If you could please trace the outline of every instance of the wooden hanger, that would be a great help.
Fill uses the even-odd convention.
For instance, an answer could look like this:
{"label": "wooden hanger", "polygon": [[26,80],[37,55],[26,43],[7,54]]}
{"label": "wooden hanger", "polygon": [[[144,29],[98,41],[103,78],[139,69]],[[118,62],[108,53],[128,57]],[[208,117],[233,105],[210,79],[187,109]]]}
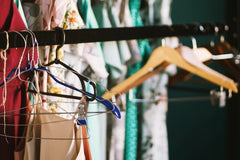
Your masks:
{"label": "wooden hanger", "polygon": [[[240,64],[235,61],[236,60],[234,56],[232,59],[226,59],[219,61],[218,61],[220,65],[224,68],[229,75],[235,79],[235,81],[240,82]],[[228,43],[227,41],[221,41],[217,43],[216,42],[214,46],[210,47],[207,48],[214,54],[222,55],[226,53],[231,53],[236,56],[237,55],[239,54],[239,51]]]}
{"label": "wooden hanger", "polygon": [[[240,65],[235,63],[235,57],[238,53],[238,51],[229,44],[229,43],[225,41],[221,41],[219,42],[218,42],[213,45],[206,45],[203,47],[192,49],[193,52],[201,62],[205,63],[205,62],[209,63],[213,62],[210,60],[216,60],[223,68],[227,74],[237,82],[239,83],[240,81]],[[178,82],[187,81],[192,74],[185,70],[181,70],[175,75],[169,78],[168,88],[172,86]],[[233,56],[232,58],[230,57]]]}
{"label": "wooden hanger", "polygon": [[174,64],[181,68],[201,77],[211,82],[223,87],[231,90],[234,92],[238,92],[236,85],[233,80],[211,69],[203,64],[199,61],[197,59],[194,55],[188,52],[184,53],[184,55],[182,55],[176,50],[169,47],[157,47],[152,53],[149,59],[145,65],[136,73],[114,87],[108,92],[107,92],[102,96],[106,99],[108,99],[112,98],[112,96],[125,93],[129,91],[132,88],[136,87],[155,74],[163,70],[170,64]]}
{"label": "wooden hanger", "polygon": [[[188,51],[193,53],[191,54],[194,54],[200,62],[204,63],[209,61],[211,60],[213,55],[212,54],[207,48],[203,47],[195,47],[195,48]],[[178,73],[169,78],[168,87],[171,87],[172,86],[178,82],[187,81],[185,80],[191,79],[189,78],[193,75],[191,73],[185,70],[181,70],[179,71],[178,72]]]}

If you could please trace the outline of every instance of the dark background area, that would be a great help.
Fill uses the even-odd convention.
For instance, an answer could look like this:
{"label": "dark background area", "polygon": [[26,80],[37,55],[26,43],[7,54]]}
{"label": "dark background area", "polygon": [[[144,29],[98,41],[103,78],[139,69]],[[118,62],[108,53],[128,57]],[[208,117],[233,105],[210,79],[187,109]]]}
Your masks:
{"label": "dark background area", "polygon": [[[234,94],[232,98],[227,101],[227,107],[212,106],[210,100],[201,100],[174,102],[169,101],[169,104],[167,120],[169,144],[169,152],[170,160],[236,160],[240,159],[239,152],[239,129],[240,125],[239,110],[239,94]],[[233,0],[229,1],[225,0],[203,0],[199,1],[185,0],[173,0],[171,13],[173,22],[173,24],[198,23],[213,22],[227,22],[231,29],[229,33],[225,38],[234,46],[239,49],[239,42],[238,33],[239,27],[238,18],[240,14],[236,12],[239,5],[239,2]],[[198,77],[192,76],[189,81],[184,82],[180,82],[169,88],[169,98],[194,97],[209,97],[211,88],[219,90],[219,86],[213,85]],[[219,37],[213,36],[203,36],[195,37],[199,46],[209,44],[211,40],[218,41]],[[180,39],[180,42],[191,47],[191,37],[185,37]],[[209,66],[220,72],[225,73],[224,69],[214,62]]]}

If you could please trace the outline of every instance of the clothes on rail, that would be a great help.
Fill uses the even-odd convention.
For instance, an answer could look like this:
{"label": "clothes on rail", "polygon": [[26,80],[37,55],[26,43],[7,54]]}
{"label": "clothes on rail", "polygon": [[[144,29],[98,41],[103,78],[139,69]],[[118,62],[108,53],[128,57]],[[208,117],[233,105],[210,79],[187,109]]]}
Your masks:
{"label": "clothes on rail", "polygon": [[[76,124],[75,115],[70,116],[73,119],[66,119],[61,117],[56,114],[50,114],[53,113],[44,109],[42,101],[40,95],[37,94],[34,99],[35,101],[32,112],[33,113],[30,117],[29,125],[26,136],[26,145],[24,155],[24,160],[29,160],[36,159],[34,160],[49,159],[75,159],[79,160],[82,159],[91,160],[91,151],[90,151],[86,126],[79,126]],[[79,103],[83,103],[85,105],[81,99]]]}
{"label": "clothes on rail", "polygon": [[[159,152],[163,153],[161,155],[166,159],[168,159],[168,148],[167,137],[164,133],[167,131],[163,128],[166,128],[166,122],[163,118],[162,123],[158,123],[162,130],[155,130],[155,132],[149,132],[149,127],[150,127],[143,117],[148,110],[150,111],[151,107],[147,106],[143,104],[143,105],[139,106],[138,113],[138,135],[137,159],[141,159],[148,158],[153,159],[158,158]],[[130,1],[130,5],[132,16],[135,21],[136,26],[147,25],[152,24],[150,25],[155,25],[166,24],[171,23],[170,12],[164,8],[170,8],[172,2],[168,0],[158,1],[147,1],[147,10],[149,10],[147,14],[141,15],[141,10],[142,12],[145,8],[142,7],[140,10],[140,5],[137,9],[137,1]],[[151,96],[162,95],[167,95],[166,89],[167,79],[159,78],[159,80],[154,84],[161,85],[162,90],[164,87],[166,91],[157,92],[156,90],[157,86],[153,87],[154,83],[154,79],[151,79],[147,82],[142,85],[142,90],[139,88],[136,96],[143,98],[148,95],[146,94],[152,92]],[[140,50],[143,56],[143,60],[147,60],[149,55],[151,51],[150,51],[149,47],[154,48],[159,45],[160,45],[159,40],[153,39],[148,45],[146,40],[138,41],[139,43]],[[162,139],[164,139],[165,145],[161,146],[157,144],[159,142],[152,143],[153,138],[159,136],[158,134],[163,135]],[[170,39],[168,40],[170,41],[165,44],[173,47],[178,45],[177,41]],[[173,75],[176,70],[174,66],[172,66],[169,68]],[[166,112],[160,112],[158,116],[162,117],[166,116]],[[161,73],[158,77],[168,77],[165,73]],[[139,69],[139,67],[134,71],[136,72],[138,70],[146,63],[143,61]],[[152,13],[151,6],[154,7],[154,11],[152,15]],[[164,16],[159,12],[165,12]],[[165,23],[163,19],[169,19]],[[132,121],[126,121],[126,123],[130,123]],[[158,9],[155,9],[156,5]],[[161,107],[158,104],[157,107]],[[141,23],[141,18],[143,20]],[[148,83],[150,81],[153,83]],[[145,19],[149,19],[148,21]],[[145,145],[148,143],[149,145]],[[131,100],[128,101],[131,102]],[[158,152],[155,151],[158,150]],[[124,155],[127,156],[129,155]]]}
{"label": "clothes on rail", "polygon": [[[115,3],[115,7],[114,7],[118,12],[117,18],[118,16],[119,18],[119,27],[133,27],[133,23],[131,17],[131,15],[129,7],[129,0],[123,0],[119,2],[119,0],[116,2]],[[127,40],[127,42],[130,52],[131,56],[129,60],[126,63],[127,66],[131,66],[131,65],[141,61],[141,58],[138,45],[137,42],[138,41],[133,39],[131,40]]]}
{"label": "clothes on rail", "polygon": [[[137,141],[138,137],[137,133],[138,133],[137,109],[137,105],[129,99],[129,95],[127,95],[127,103],[129,104],[127,108],[126,109],[126,119],[125,140],[125,152],[124,159],[128,160],[137,158]],[[133,26],[143,26],[142,20],[140,16],[140,8],[141,2],[136,0],[129,0],[129,7],[133,24]],[[142,61],[145,61],[148,57],[151,51],[149,43],[147,40],[138,40],[138,44],[141,57],[142,57]],[[141,63],[145,63],[143,62],[139,62],[139,63],[132,65],[128,70],[128,76],[132,75],[133,74],[141,68]],[[134,88],[132,92],[133,92],[133,98],[136,98],[137,94],[137,88]]]}
{"label": "clothes on rail", "polygon": [[[89,44],[84,44],[64,45],[62,49],[59,52],[59,58],[81,73],[83,73],[95,81],[102,81],[103,84],[107,79],[108,73],[107,73],[103,59],[102,50],[98,44],[88,43]],[[86,27],[78,10],[77,5],[77,1],[72,0],[70,1],[57,1],[53,5],[51,1],[43,1],[43,3],[37,2],[43,14],[39,16],[43,18],[43,29],[52,29],[56,26],[59,26],[65,29],[78,29]],[[93,151],[93,159],[104,159],[105,153],[104,151],[99,150],[99,148],[106,148],[105,142],[107,138],[99,138],[100,133],[102,137],[106,137],[106,133],[104,131],[104,124],[106,127],[106,119],[104,115],[88,118],[88,125],[91,130],[91,137],[90,141],[91,147]],[[46,81],[46,75],[42,74],[41,80],[42,86],[42,90],[46,90],[53,93],[67,93],[73,95],[80,95],[76,91],[69,90],[53,81],[50,77]],[[76,81],[76,77],[72,73],[62,69],[58,67],[51,67],[50,70],[55,75],[76,86],[81,86],[80,82]],[[42,52],[43,60],[45,64],[55,59],[56,45],[51,48],[46,48]],[[48,109],[54,112],[58,111],[59,102],[56,102],[48,104]],[[70,111],[74,110],[76,106],[64,105],[65,110]],[[91,19],[87,19],[87,25],[91,20],[91,25],[95,27],[93,16]],[[88,111],[94,110],[96,105],[93,103]],[[60,98],[47,97],[47,99],[53,101]],[[73,102],[76,100],[68,100]],[[92,88],[89,88],[90,93]],[[101,124],[98,122],[103,122]]]}
{"label": "clothes on rail", "polygon": [[[118,48],[117,42],[115,41],[112,41],[108,42],[103,42],[101,43],[104,56],[105,62],[109,71],[110,77],[111,75],[110,80],[108,86],[112,87],[113,86],[116,84],[125,76],[126,72],[126,67],[121,63],[121,59],[120,54]],[[100,28],[111,28],[112,26],[108,16],[107,5],[104,1],[100,1],[95,5],[93,6],[93,10],[95,14],[96,18]]]}
{"label": "clothes on rail", "polygon": [[[56,25],[62,27],[65,29],[79,29],[84,27],[84,24],[79,14],[77,14],[77,9],[73,1],[70,1],[70,2],[66,4],[65,16],[63,13],[63,17],[55,22],[51,22],[49,26]],[[75,56],[77,56],[82,53],[81,48],[77,48],[77,47],[73,48],[72,46],[72,51],[68,48],[67,51],[70,53],[66,54],[65,55],[66,51],[67,50],[63,48],[58,51],[59,58],[61,61],[65,61],[72,66],[76,67],[74,59],[79,59]],[[68,75],[64,69],[60,67],[59,68],[57,64],[53,64],[52,67],[49,68],[50,72],[61,79],[69,81],[70,85],[73,81],[75,81],[74,85],[77,86],[81,86],[79,82],[74,79],[77,77],[73,77],[67,78],[67,74]],[[72,92],[67,90],[66,87],[56,82],[48,76],[48,77],[47,81],[43,81],[48,83],[44,86],[47,86],[47,91],[53,93],[60,93],[60,94]],[[48,63],[52,61],[56,58],[56,50],[57,46],[55,46],[50,49],[49,54],[47,57],[48,61],[44,63]],[[54,112],[57,112],[59,103],[51,103],[50,105],[49,103],[50,110],[54,110]],[[55,10],[53,11],[57,12],[52,14],[55,15],[59,15],[58,12],[62,12],[62,8],[58,8],[58,6],[54,6]],[[67,105],[63,108],[67,111],[72,111],[75,109],[74,106],[69,106]],[[72,63],[69,63],[69,61],[66,61],[68,55],[75,57],[70,60],[71,61],[72,59]],[[48,100],[55,101],[60,98],[56,97],[48,97]],[[81,67],[81,60],[80,63],[78,62]],[[79,68],[76,69],[79,70]],[[71,73],[70,76],[72,75]]]}
{"label": "clothes on rail", "polygon": [[[26,108],[21,110],[19,109],[28,105],[28,98],[26,91],[27,85],[26,81],[30,73],[24,73],[18,78],[9,77],[13,79],[6,84],[4,84],[0,89],[0,99],[1,105],[0,109],[1,115],[1,123],[6,125],[1,125],[0,129],[1,135],[16,136],[24,136],[24,127],[16,125],[20,123],[24,124],[27,120],[27,117],[17,117],[19,116],[4,117],[4,115],[11,114],[23,114],[29,112]],[[0,83],[3,83],[4,79],[11,71],[13,69],[24,67],[28,64],[28,52],[30,48],[19,48],[17,49],[13,48],[7,50],[6,58],[4,55],[3,50],[1,50],[0,67],[1,72],[0,73],[1,78]],[[2,8],[0,12],[1,15],[0,20],[0,31],[16,31],[25,30],[26,27],[20,15],[16,6],[13,1],[0,1],[0,4]],[[24,143],[22,143],[21,139],[13,138],[9,138],[1,136],[0,150],[1,158],[3,159],[10,160],[19,155],[23,151],[24,147]],[[34,55],[36,57],[29,57],[32,59],[36,60],[38,56]],[[13,76],[17,75],[16,71]],[[14,126],[8,126],[12,124]],[[3,64],[6,63],[6,66]]]}
{"label": "clothes on rail", "polygon": [[[139,149],[138,155],[139,159],[161,159],[168,160],[168,142],[167,131],[166,118],[168,107],[168,101],[160,100],[159,102],[153,103],[141,103],[137,106],[142,109],[138,118],[139,118],[139,139],[138,151]],[[167,88],[168,80],[169,76],[176,73],[176,69],[174,65],[168,67],[165,71],[158,74],[149,79],[143,84],[141,93],[144,99],[150,99],[153,97],[159,96],[167,98]],[[158,123],[151,123],[156,122]]]}
{"label": "clothes on rail", "polygon": [[[90,133],[90,141],[89,139],[91,149],[93,150],[92,155],[93,159],[106,159],[106,144],[107,138],[106,129],[107,125],[106,124],[107,119],[107,115],[102,114],[102,115],[92,117],[87,119],[89,129],[90,127]],[[99,28],[99,26],[92,8],[91,4],[91,0],[81,0],[83,1],[78,1],[78,7],[82,17],[83,17],[85,23],[87,28]],[[96,42],[95,44],[98,51],[101,56],[102,60],[103,58],[104,65],[106,65],[104,59],[103,51],[99,42]],[[96,103],[91,105],[90,109],[89,107],[89,112],[90,112],[96,109],[100,110],[100,106]],[[92,76],[92,70],[89,66],[84,72],[85,75],[90,75],[91,78]],[[107,80],[106,78],[102,78],[98,80],[102,85],[106,87],[107,85]],[[97,86],[98,93],[104,92],[104,88],[100,86]],[[99,148],[103,148],[100,151]],[[91,90],[91,88],[88,89]]]}
{"label": "clothes on rail", "polygon": [[[40,123],[47,123],[53,120],[59,121],[66,120],[64,123],[43,124],[39,127],[33,126],[27,128],[27,138],[25,150],[25,159],[43,159],[43,157],[49,157],[49,159],[68,157],[67,159],[82,159],[85,155],[85,159],[92,159],[96,160],[109,159],[121,160],[144,159],[168,159],[168,142],[166,122],[166,115],[168,107],[167,101],[159,101],[155,103],[150,103],[137,104],[133,99],[137,98],[150,99],[154,97],[159,96],[167,98],[167,85],[169,76],[176,74],[176,67],[172,65],[162,72],[149,79],[139,87],[133,89],[125,95],[126,103],[126,107],[123,107],[121,123],[110,115],[102,114],[87,117],[87,128],[83,126],[77,128],[71,114],[54,114],[61,111],[68,112],[76,111],[76,104],[77,100],[67,99],[67,103],[63,105],[64,99],[58,97],[42,96],[44,103],[40,102],[41,106],[33,107],[32,113],[51,113],[51,115],[45,116],[30,116],[30,120],[29,124]],[[29,29],[34,31],[41,30],[53,30],[56,26],[65,29],[104,28],[119,27],[138,27],[146,25],[152,25],[171,24],[170,12],[172,0],[150,0],[146,1],[132,0],[111,0],[113,1],[89,0],[22,0],[22,4],[24,12],[20,16],[15,5],[11,2],[0,2],[0,4],[13,6],[13,13],[11,25],[9,22],[8,14],[0,11],[1,15],[7,19],[0,22],[1,31],[20,30],[27,29],[22,21],[24,14]],[[178,38],[166,38],[163,42],[162,39],[114,41],[81,44],[63,45],[57,54],[59,59],[71,67],[98,83],[98,95],[102,95],[106,90],[106,88],[111,88],[136,72],[144,66],[154,48],[163,44],[173,48],[178,46]],[[21,75],[21,79],[17,78],[7,84],[7,100],[5,104],[8,110],[28,105],[28,96],[25,91],[27,87],[26,83],[22,81],[26,79],[29,75]],[[82,96],[81,93],[72,90],[56,82],[45,71],[39,71],[40,90],[46,92]],[[49,67],[49,71],[55,76],[65,82],[69,83],[77,88],[81,88],[81,83],[78,79],[72,72],[54,64]],[[2,143],[0,147],[8,159],[13,159],[13,152],[15,151],[23,151],[24,147],[16,144],[22,144],[19,139],[7,139],[11,142],[7,145],[5,138],[1,137]],[[56,59],[56,45],[50,46],[39,47],[39,63],[46,64]],[[7,63],[11,64],[7,68],[7,72],[18,67],[20,57],[24,49],[9,49]],[[7,127],[7,135],[19,136],[23,136],[24,127]],[[60,137],[77,138],[89,137],[90,138],[80,144],[76,141],[47,140],[43,138],[62,138]],[[101,112],[101,105],[95,101],[89,104],[88,112]],[[6,118],[11,121],[6,123],[16,124],[20,122],[25,124],[28,117],[18,118],[16,117]],[[24,56],[21,67],[27,66],[27,56]],[[63,151],[56,156],[54,154],[60,150],[51,149],[61,146]],[[0,98],[4,98],[4,87],[1,87]],[[90,85],[86,84],[88,92],[94,92]],[[0,59],[0,64],[4,69],[4,60]],[[30,138],[35,136],[42,138],[41,140]],[[1,134],[4,134],[4,126],[1,127]],[[19,5],[19,13],[21,9],[20,1],[16,1]],[[0,78],[4,77],[1,70]],[[11,148],[8,152],[4,149]],[[158,123],[151,123],[156,120]],[[31,51],[26,48],[26,52]],[[67,131],[62,133],[62,129]],[[17,111],[15,114],[22,113]],[[16,54],[19,56],[13,58]],[[28,110],[20,110],[26,112]],[[4,122],[3,118],[0,122]]]}
{"label": "clothes on rail", "polygon": [[[60,26],[66,29],[74,29],[85,28],[85,25],[83,21],[78,12],[77,6],[75,1],[68,1],[70,2],[62,1],[59,5],[57,0],[53,5],[51,1],[43,1],[43,3],[35,2],[40,4],[32,4],[32,5],[28,2],[24,3],[26,7],[25,14],[28,15],[34,15],[31,10],[35,8],[42,9],[41,15],[36,14],[36,18],[29,18],[30,25],[40,22],[43,22],[43,29],[51,29],[55,26]],[[100,79],[107,78],[108,74],[104,66],[104,62],[94,44],[86,44],[66,45],[59,51],[60,59],[65,61],[76,69],[80,72],[83,72],[89,65],[94,71],[96,79]],[[54,81],[47,77],[45,71],[42,75],[42,90],[45,91],[47,90],[53,93],[61,93],[72,92],[65,89],[66,88],[54,82]],[[44,64],[45,64],[55,59],[56,46],[52,46],[51,48],[47,47],[42,47],[40,48],[42,60]],[[73,77],[68,72],[64,70],[64,71],[60,68],[55,68],[51,67],[50,70],[52,72],[57,76],[70,82],[74,81],[75,82]],[[51,104],[52,109],[58,104]],[[79,63],[78,59],[82,59],[82,63]],[[38,29],[39,26],[35,26],[34,29]],[[33,22],[34,19],[38,22]],[[28,8],[32,6],[32,9]],[[80,84],[75,84],[76,86]]]}

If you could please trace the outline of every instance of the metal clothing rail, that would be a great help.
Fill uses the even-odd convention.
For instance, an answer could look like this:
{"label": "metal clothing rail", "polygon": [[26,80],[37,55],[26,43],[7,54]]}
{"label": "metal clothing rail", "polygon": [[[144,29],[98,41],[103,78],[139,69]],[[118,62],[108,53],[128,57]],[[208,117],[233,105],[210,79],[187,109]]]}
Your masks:
{"label": "metal clothing rail", "polygon": [[[156,38],[176,36],[180,37],[183,36],[195,36],[200,35],[221,34],[226,33],[229,29],[227,23],[217,22],[219,23],[187,24],[165,25],[155,26],[133,27],[111,28],[87,29],[68,30],[64,30],[65,36],[65,44],[71,44],[93,42],[111,41],[124,40],[137,39]],[[33,31],[38,41],[39,46],[54,45],[61,44],[61,34],[57,31],[54,30],[50,31]],[[24,47],[24,42],[22,38],[17,32],[8,32],[9,38],[9,48]],[[0,34],[0,49],[6,48],[6,33],[2,32]],[[30,33],[26,31],[20,31],[19,33],[25,37],[27,41],[27,46],[31,46],[31,42]]]}

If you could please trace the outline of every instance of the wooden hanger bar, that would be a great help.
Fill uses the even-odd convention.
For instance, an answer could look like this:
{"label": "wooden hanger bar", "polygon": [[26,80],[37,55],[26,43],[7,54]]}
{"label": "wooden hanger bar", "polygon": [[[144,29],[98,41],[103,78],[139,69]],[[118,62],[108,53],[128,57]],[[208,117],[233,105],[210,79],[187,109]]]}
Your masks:
{"label": "wooden hanger bar", "polygon": [[[195,36],[199,35],[220,34],[225,33],[229,31],[229,27],[224,23],[218,23],[188,24],[165,25],[155,26],[133,27],[106,28],[89,29],[64,30],[65,36],[65,44],[87,43],[90,42],[115,41],[122,40],[138,39],[167,37],[176,36]],[[59,33],[56,31],[53,30],[49,31],[33,31],[35,35],[38,42],[39,46],[54,45],[61,44],[61,39]],[[8,32],[9,36],[9,48],[24,47],[24,42],[22,38],[18,33],[14,32]],[[6,33],[2,32],[0,34],[0,49],[6,48]],[[32,46],[31,41],[31,36],[29,32],[25,31],[18,32],[25,37],[27,41],[27,46]]]}

